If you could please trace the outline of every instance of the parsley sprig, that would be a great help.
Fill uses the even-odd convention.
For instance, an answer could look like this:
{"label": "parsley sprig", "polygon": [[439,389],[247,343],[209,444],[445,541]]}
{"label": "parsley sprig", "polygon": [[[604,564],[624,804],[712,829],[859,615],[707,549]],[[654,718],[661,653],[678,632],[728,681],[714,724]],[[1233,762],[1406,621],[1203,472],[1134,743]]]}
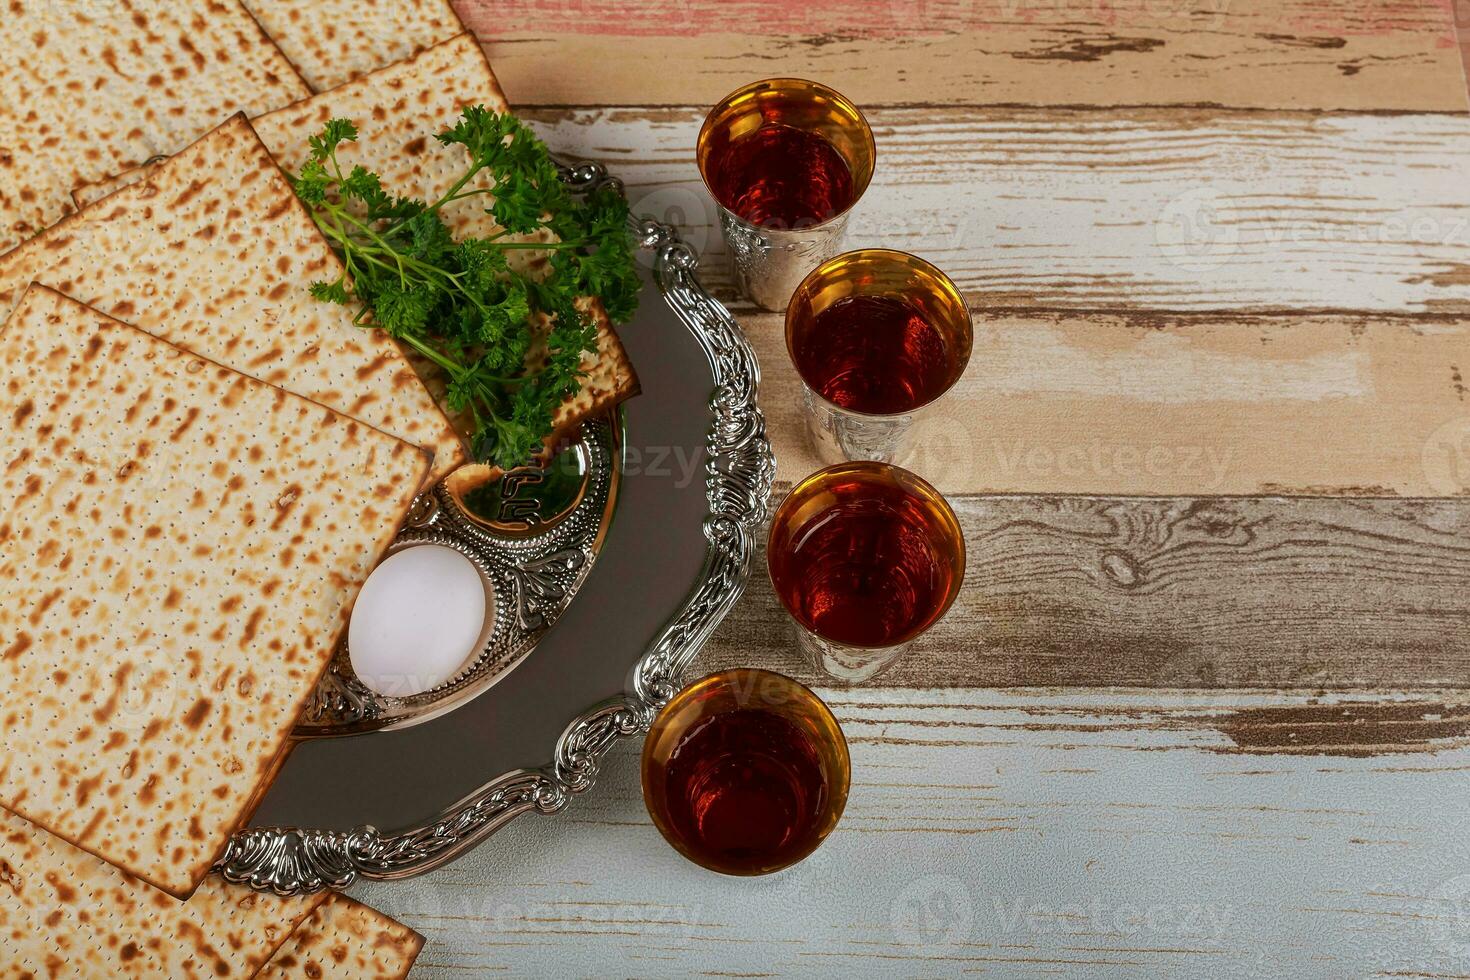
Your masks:
{"label": "parsley sprig", "polygon": [[[358,165],[344,172],[337,155],[340,146],[359,137],[354,123],[334,118],[310,143],[310,157],[292,179],[295,191],[341,258],[346,271],[335,280],[314,283],[310,291],[320,300],[360,306],[354,322],[382,329],[445,372],[449,409],[467,416],[473,423],[472,450],[477,459],[508,468],[523,464],[538,451],[552,428],[553,411],[581,387],[583,353],[596,351],[596,322],[576,305],[578,297],[597,296],[615,324],[627,321],[635,309],[639,287],[623,196],[607,186],[580,199],[569,193],[544,145],[517,118],[478,106],[466,108],[456,126],[436,136],[441,145],[465,147],[469,168],[433,203],[390,195],[378,175]],[[478,196],[501,230],[485,237],[454,240],[441,216],[446,205]],[[549,273],[534,278],[513,269],[507,258],[512,251],[532,249],[550,254]],[[551,231],[555,241],[516,240],[544,229]],[[533,348],[546,354],[528,365]]]}

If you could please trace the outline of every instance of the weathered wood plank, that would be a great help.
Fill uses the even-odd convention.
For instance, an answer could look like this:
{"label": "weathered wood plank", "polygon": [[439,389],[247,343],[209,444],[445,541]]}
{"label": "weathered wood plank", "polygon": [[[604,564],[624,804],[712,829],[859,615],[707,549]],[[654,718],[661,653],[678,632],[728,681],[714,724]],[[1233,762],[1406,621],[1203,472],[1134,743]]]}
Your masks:
{"label": "weathered wood plank", "polygon": [[1387,5],[1366,5],[1357,0],[1285,0],[1279,3],[1155,0],[926,0],[921,4],[820,2],[782,5],[752,0],[616,0],[569,3],[544,0],[458,0],[458,11],[485,44],[502,82],[515,104],[604,105],[709,104],[756,76],[782,74],[821,78],[866,106],[910,103],[1149,104],[1212,103],[1242,107],[1464,110],[1467,99],[1459,69],[1450,2],[1405,0]]}
{"label": "weathered wood plank", "polygon": [[[1046,496],[964,496],[950,498],[966,535],[966,586],[949,614],[879,680],[884,685],[910,688],[1133,685],[1163,687],[1347,688],[1470,687],[1470,499],[1424,501],[1335,498],[1097,498]],[[764,664],[815,681],[796,651],[792,624],[772,592],[762,550],[744,597],[706,649],[705,661],[714,666]]]}
{"label": "weathered wood plank", "polygon": [[[1347,495],[1432,497],[1470,495],[1470,405],[1463,373],[1470,370],[1470,320],[1451,318],[1375,318],[1358,316],[1146,315],[978,310],[974,311],[975,345],[965,377],[919,422],[910,466],[948,493],[1072,493],[1126,495]],[[784,318],[773,313],[740,317],[762,365],[761,399],[782,479],[797,480],[819,467],[805,432],[800,381],[785,345]]]}
{"label": "weathered wood plank", "polygon": [[1470,88],[1470,8],[1463,3],[1451,3],[1455,23],[1455,27],[1467,88]]}
{"label": "weathered wood plank", "polygon": [[[879,149],[877,175],[849,224],[849,246],[891,246],[928,257],[985,304],[1029,307],[1280,310],[1363,310],[1409,313],[1470,311],[1470,214],[1464,206],[1470,181],[1470,115],[1269,113],[1190,109],[1092,111],[979,108],[893,108],[871,112]],[[706,278],[728,296],[729,272],[712,205],[694,166],[693,149],[703,112],[690,108],[535,110],[528,113],[554,150],[604,161],[628,181],[635,209],[678,222],[705,256]]]}
{"label": "weathered wood plank", "polygon": [[658,837],[641,806],[633,747],[615,752],[595,792],[555,819],[523,818],[459,864],[422,879],[359,888],[353,892],[429,938],[415,977],[505,974],[516,976],[818,976],[893,975],[1306,977],[1464,975],[1470,940],[1463,902],[1470,883],[1463,787],[1470,759],[1465,702],[1386,694],[1377,698],[1405,715],[1457,716],[1459,729],[1409,739],[1386,753],[1251,753],[1227,733],[1232,724],[1278,711],[1284,736],[1293,713],[1312,710],[1374,711],[1350,699],[1234,692],[1066,693],[865,689],[825,691],[851,742],[854,784],[846,815],[829,841],[806,862],[774,878],[746,880],[715,876],[685,863]]}

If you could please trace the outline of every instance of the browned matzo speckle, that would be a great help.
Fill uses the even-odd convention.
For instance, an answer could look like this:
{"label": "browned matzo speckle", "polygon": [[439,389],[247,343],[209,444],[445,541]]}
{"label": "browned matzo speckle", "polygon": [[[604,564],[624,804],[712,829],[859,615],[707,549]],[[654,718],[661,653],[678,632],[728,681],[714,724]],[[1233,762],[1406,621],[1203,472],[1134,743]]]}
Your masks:
{"label": "browned matzo speckle", "polygon": [[[233,369],[347,413],[365,391],[379,397],[361,408],[362,421],[436,453],[435,475],[449,471],[465,456],[451,425],[422,385],[400,386],[396,379],[411,370],[391,337],[354,326],[350,309],[316,300],[308,293],[309,282],[336,272],[306,273],[306,260],[317,260],[337,269],[335,257],[246,120],[236,116],[150,172],[148,178],[75,215],[0,258],[0,318],[8,313],[30,281],[43,282],[112,316],[119,305],[132,305],[126,322]],[[246,233],[242,243],[232,246],[221,236],[206,240],[192,234],[229,205],[243,212],[232,226]],[[149,207],[150,188],[170,201],[173,189],[187,187],[201,172],[211,175],[205,186],[181,205]],[[295,257],[295,275],[284,279],[274,268],[282,254]],[[157,262],[160,247],[172,240],[186,245],[166,262]],[[242,176],[264,164],[269,170],[246,192]],[[308,362],[297,361],[292,352],[317,345],[320,355]],[[358,378],[356,369],[376,361],[382,368],[367,378]]]}
{"label": "browned matzo speckle", "polygon": [[287,899],[250,893],[247,889],[210,877],[186,903],[177,901],[16,816],[0,810],[0,975],[11,976],[125,978],[251,976],[270,960],[287,936],[327,898],[323,895]]}
{"label": "browned matzo speckle", "polygon": [[403,980],[423,948],[424,938],[411,929],[345,896],[334,894],[317,908],[286,942],[258,976],[258,980],[297,980],[302,977],[365,980]]}
{"label": "browned matzo speckle", "polygon": [[[247,7],[314,91],[324,92],[382,66],[409,58],[425,48],[465,32],[449,0],[394,0],[390,2],[364,2],[360,0],[313,0],[310,26],[299,23],[303,8],[298,0],[246,0]],[[318,24],[332,25],[328,30],[315,29]]]}
{"label": "browned matzo speckle", "polygon": [[[26,526],[49,529],[44,542],[0,541],[7,592],[0,610],[0,717],[8,718],[0,755],[0,804],[172,894],[186,897],[205,874],[256,792],[264,763],[276,757],[343,625],[356,590],[394,534],[429,466],[424,455],[384,432],[364,427],[358,444],[347,448],[321,420],[322,406],[241,377],[204,361],[41,286],[32,286],[0,333],[0,417],[10,419],[23,399],[39,406],[21,425],[0,427],[0,459],[18,458],[20,446],[38,447],[23,464],[0,476],[0,499],[15,501],[29,487],[43,487],[26,502]],[[86,429],[88,455],[115,460],[146,443],[151,450],[128,461],[125,480],[108,471],[90,488],[81,477],[96,468],[74,454],[56,454],[36,439],[39,427],[67,421],[44,410],[62,390],[74,393],[67,411],[111,422]],[[55,559],[77,533],[115,564],[108,570],[98,556],[69,571]],[[152,409],[125,420],[121,407],[149,387],[158,393]],[[261,683],[220,701],[221,678],[255,675]],[[92,509],[84,531],[61,516],[75,499]],[[353,515],[335,531],[306,515],[343,511]],[[89,338],[105,338],[110,356],[83,362]],[[317,563],[280,560],[294,538]],[[219,396],[236,385],[244,388],[237,404],[225,408]],[[229,773],[224,795],[210,796],[221,771]],[[197,817],[199,831],[191,834],[179,814]],[[387,487],[388,505],[364,510]],[[290,447],[291,466],[280,467],[281,446]],[[200,633],[217,628],[219,637],[206,643]],[[70,356],[51,358],[58,340]]]}
{"label": "browned matzo speckle", "polygon": [[[0,131],[5,165],[0,170],[0,253],[74,209],[68,192],[80,182],[98,180],[161,153],[173,153],[235,111],[264,112],[306,96],[311,90],[236,0],[87,0],[92,17],[78,17],[78,4],[22,0],[0,22]],[[192,44],[221,54],[193,69],[160,74],[159,66]],[[146,16],[147,28],[127,15],[129,8]]]}
{"label": "browned matzo speckle", "polygon": [[[361,165],[377,173],[394,193],[431,200],[445,193],[464,170],[464,149],[423,142],[423,135],[450,127],[464,105],[482,103],[501,112],[509,108],[480,46],[472,35],[464,34],[429,48],[413,59],[376,71],[340,88],[255,118],[251,123],[282,168],[293,172],[307,159],[310,138],[328,117],[356,119],[362,132],[359,142],[342,147],[339,156],[344,166]],[[598,323],[597,355],[586,357],[583,390],[560,406],[553,417],[554,432],[547,445],[572,432],[585,419],[603,412],[639,392],[639,380],[618,336],[599,304],[589,300],[583,304]],[[445,219],[455,237],[495,235],[500,229],[484,211],[484,200],[473,198],[454,203],[444,210]],[[381,387],[373,387],[345,405],[345,412],[372,421],[398,411],[398,400],[380,401]],[[147,169],[75,190],[79,203],[93,202],[143,177]],[[440,371],[410,354],[409,360],[442,407],[444,403],[444,380]],[[523,249],[511,255],[511,262],[529,274],[545,264],[545,254]],[[407,91],[414,97],[395,100],[402,106],[379,114],[389,90]],[[393,364],[364,363],[358,370],[370,374],[395,370],[404,362],[395,358]],[[411,370],[395,375],[408,388],[420,387]],[[468,432],[469,421],[456,418],[459,431]],[[545,356],[540,350],[532,354],[533,361]],[[392,426],[379,420],[378,425],[393,432]],[[486,177],[480,188],[490,187]]]}

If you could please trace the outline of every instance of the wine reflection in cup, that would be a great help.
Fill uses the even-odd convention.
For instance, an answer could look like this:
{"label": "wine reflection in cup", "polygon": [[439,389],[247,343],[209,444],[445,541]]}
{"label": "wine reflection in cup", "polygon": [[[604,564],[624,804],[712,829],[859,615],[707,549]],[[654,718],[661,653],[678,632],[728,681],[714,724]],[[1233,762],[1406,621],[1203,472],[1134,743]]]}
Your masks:
{"label": "wine reflection in cup", "polygon": [[643,799],[655,824],[667,841],[690,861],[720,873],[745,876],[767,874],[789,867],[811,854],[834,828],[844,809],[850,781],[850,763],[845,737],[828,707],[807,688],[788,677],[765,670],[742,668],[712,674],[684,688],[659,712],[646,739],[642,759]]}

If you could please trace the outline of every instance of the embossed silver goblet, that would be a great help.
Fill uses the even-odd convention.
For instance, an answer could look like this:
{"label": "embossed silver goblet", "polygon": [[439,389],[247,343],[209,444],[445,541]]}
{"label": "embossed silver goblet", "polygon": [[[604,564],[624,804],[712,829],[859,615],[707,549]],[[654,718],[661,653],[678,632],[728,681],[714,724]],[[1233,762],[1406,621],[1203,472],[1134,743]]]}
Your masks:
{"label": "embossed silver goblet", "polygon": [[911,455],[913,424],[958,382],[968,363],[974,339],[970,312],[956,285],[932,264],[908,253],[886,249],[863,249],[840,254],[815,268],[794,291],[787,308],[785,329],[788,351],[802,381],[804,414],[814,451],[824,465],[852,459],[902,463]]}
{"label": "embossed silver goblet", "polygon": [[697,159],[703,179],[718,205],[722,231],[731,254],[737,286],[747,298],[766,310],[783,310],[791,293],[809,271],[838,251],[850,212],[866,190],[874,173],[875,145],[869,125],[856,105],[829,87],[803,79],[771,78],[744,86],[723,99],[706,118],[697,143]]}
{"label": "embossed silver goblet", "polygon": [[963,532],[952,508],[932,485],[907,470],[884,463],[857,461],[826,467],[797,484],[774,512],[767,542],[767,562],[775,594],[797,626],[798,643],[811,666],[849,684],[867,681],[898,660],[914,642],[944,616],[960,592],[967,564]]}

